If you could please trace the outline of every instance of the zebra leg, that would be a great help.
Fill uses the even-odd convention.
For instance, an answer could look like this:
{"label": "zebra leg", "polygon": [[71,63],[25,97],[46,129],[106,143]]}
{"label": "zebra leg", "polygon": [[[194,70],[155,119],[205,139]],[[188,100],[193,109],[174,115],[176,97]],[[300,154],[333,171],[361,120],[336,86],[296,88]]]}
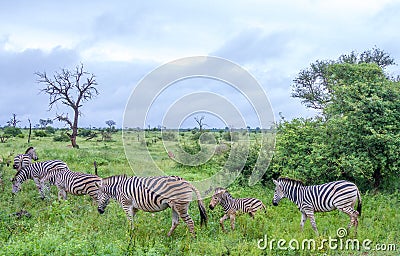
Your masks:
{"label": "zebra leg", "polygon": [[58,200],[61,200],[61,198],[64,198],[62,199],[67,200],[67,195],[66,191],[62,188],[59,187],[58,190],[59,188],[58,196]]}
{"label": "zebra leg", "polygon": [[128,221],[130,225],[131,230],[132,229],[134,228],[133,219],[136,214],[138,211],[138,209],[133,207],[133,204],[129,204],[126,202],[122,202],[121,205],[126,214]]}
{"label": "zebra leg", "polygon": [[225,214],[220,220],[220,224],[223,231],[226,232],[226,230],[225,230],[223,222],[229,217],[228,214]]}
{"label": "zebra leg", "polygon": [[179,215],[172,207],[172,224],[171,228],[168,233],[167,236],[171,236],[172,233],[178,225],[179,223]]}
{"label": "zebra leg", "polygon": [[43,184],[39,179],[35,178],[33,179],[36,186],[40,194],[42,200],[43,199],[45,198],[45,195],[43,191]]}
{"label": "zebra leg", "polygon": [[229,217],[230,217],[231,230],[234,230],[235,228],[235,213],[231,213]]}
{"label": "zebra leg", "polygon": [[303,232],[305,221],[306,223],[307,218],[307,214],[305,212],[301,212],[302,214],[300,225],[301,231]]}
{"label": "zebra leg", "polygon": [[[194,222],[188,213],[189,203],[190,202],[183,202],[179,203],[175,202],[170,202],[169,205],[174,213],[174,210],[179,216],[187,225],[192,236],[195,236],[194,223]],[[173,230],[175,229],[178,224],[179,223],[177,223],[174,228],[174,224],[172,226],[170,231],[168,234],[169,237],[171,235]],[[174,214],[173,216],[173,223],[174,223]]]}
{"label": "zebra leg", "polygon": [[307,216],[310,220],[312,227],[318,237],[319,235],[319,234],[315,220],[313,211],[312,213],[307,214]]}
{"label": "zebra leg", "polygon": [[348,232],[352,225],[353,226],[355,227],[355,234],[357,234],[358,218],[359,213],[355,210],[354,211],[353,206],[350,206],[348,207],[337,209],[347,214],[350,218],[350,223],[348,224],[347,231],[348,229]]}

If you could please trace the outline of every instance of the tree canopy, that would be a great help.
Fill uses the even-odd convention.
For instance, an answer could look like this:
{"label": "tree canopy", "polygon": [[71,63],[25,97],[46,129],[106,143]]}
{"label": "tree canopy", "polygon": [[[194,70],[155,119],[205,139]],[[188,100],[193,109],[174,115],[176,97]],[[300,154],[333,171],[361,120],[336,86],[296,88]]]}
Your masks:
{"label": "tree canopy", "polygon": [[313,184],[342,179],[354,181],[364,189],[384,187],[382,184],[390,184],[391,188],[397,187],[396,182],[392,177],[399,177],[400,147],[400,83],[385,76],[384,67],[395,61],[383,54],[381,66],[377,62],[378,58],[369,61],[368,55],[362,55],[358,57],[341,55],[341,62],[325,62],[322,79],[324,91],[323,97],[317,98],[304,99],[307,106],[314,104],[321,107],[322,116],[307,119],[299,118],[289,121],[282,121],[278,127],[277,143],[272,168],[282,174],[302,179],[309,184]]}

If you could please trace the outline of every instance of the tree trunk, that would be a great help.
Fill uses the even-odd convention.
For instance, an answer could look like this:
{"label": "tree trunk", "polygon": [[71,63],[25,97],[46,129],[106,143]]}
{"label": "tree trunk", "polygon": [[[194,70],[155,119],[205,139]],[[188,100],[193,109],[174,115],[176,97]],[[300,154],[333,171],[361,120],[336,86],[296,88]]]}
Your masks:
{"label": "tree trunk", "polygon": [[382,179],[381,169],[379,168],[375,169],[375,170],[373,174],[374,182],[374,188],[378,188],[380,186]]}
{"label": "tree trunk", "polygon": [[31,135],[32,127],[30,119],[28,119],[29,123],[29,131],[28,140],[28,144],[29,144],[31,139]]}
{"label": "tree trunk", "polygon": [[78,108],[75,108],[74,111],[74,119],[72,129],[72,133],[70,137],[72,146],[74,148],[79,148],[79,147],[76,142],[76,138],[78,133],[78,120],[79,112]]}

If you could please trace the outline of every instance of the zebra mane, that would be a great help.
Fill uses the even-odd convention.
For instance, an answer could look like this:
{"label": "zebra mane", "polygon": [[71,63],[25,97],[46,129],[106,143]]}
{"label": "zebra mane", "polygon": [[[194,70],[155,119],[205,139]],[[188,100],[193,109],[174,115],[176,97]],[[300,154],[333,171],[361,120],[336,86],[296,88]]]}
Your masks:
{"label": "zebra mane", "polygon": [[217,187],[216,189],[215,187],[214,194],[218,194],[222,192],[224,192],[220,195],[225,194],[229,197],[233,198],[231,194],[224,188],[220,187]]}
{"label": "zebra mane", "polygon": [[306,185],[302,182],[304,181],[299,180],[286,177],[280,177],[276,180],[279,181],[290,182],[290,183],[298,185],[304,186]]}
{"label": "zebra mane", "polygon": [[34,150],[34,147],[30,146],[25,152],[25,154],[28,154],[29,151]]}

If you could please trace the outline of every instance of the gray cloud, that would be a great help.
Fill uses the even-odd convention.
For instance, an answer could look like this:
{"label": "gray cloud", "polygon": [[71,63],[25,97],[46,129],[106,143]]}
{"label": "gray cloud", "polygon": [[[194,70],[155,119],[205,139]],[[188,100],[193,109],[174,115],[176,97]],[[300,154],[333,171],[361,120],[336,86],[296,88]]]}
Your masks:
{"label": "gray cloud", "polygon": [[[4,125],[12,113],[16,113],[26,126],[28,117],[36,123],[41,118],[53,117],[56,111],[66,111],[63,107],[47,113],[48,97],[40,93],[34,72],[45,72],[51,74],[61,68],[72,68],[82,62],[88,71],[95,74],[99,84],[100,96],[84,105],[81,126],[104,126],[104,120],[113,119],[121,126],[125,106],[138,81],[159,65],[177,58],[199,55],[213,55],[229,59],[246,68],[262,85],[270,100],[276,116],[281,111],[286,118],[315,115],[300,104],[298,100],[290,97],[290,85],[299,71],[318,59],[333,59],[344,53],[354,50],[362,51],[377,46],[387,51],[399,62],[400,57],[398,28],[400,4],[395,1],[385,0],[377,4],[371,0],[361,4],[356,1],[323,1],[304,0],[292,2],[263,1],[235,2],[229,4],[212,1],[193,2],[160,2],[156,4],[151,2],[123,1],[114,4],[107,1],[71,1],[67,3],[52,1],[7,1],[0,4],[0,21],[2,25],[0,32],[0,126]],[[234,91],[225,88],[216,89],[215,85],[202,84],[203,91],[214,91],[236,102],[245,114],[251,115],[240,103]],[[184,90],[167,91],[161,106],[166,106],[170,101],[199,88],[194,84],[192,89],[189,84]],[[160,123],[159,117],[149,121],[155,125]],[[391,71],[398,74],[398,70],[395,66]]]}

